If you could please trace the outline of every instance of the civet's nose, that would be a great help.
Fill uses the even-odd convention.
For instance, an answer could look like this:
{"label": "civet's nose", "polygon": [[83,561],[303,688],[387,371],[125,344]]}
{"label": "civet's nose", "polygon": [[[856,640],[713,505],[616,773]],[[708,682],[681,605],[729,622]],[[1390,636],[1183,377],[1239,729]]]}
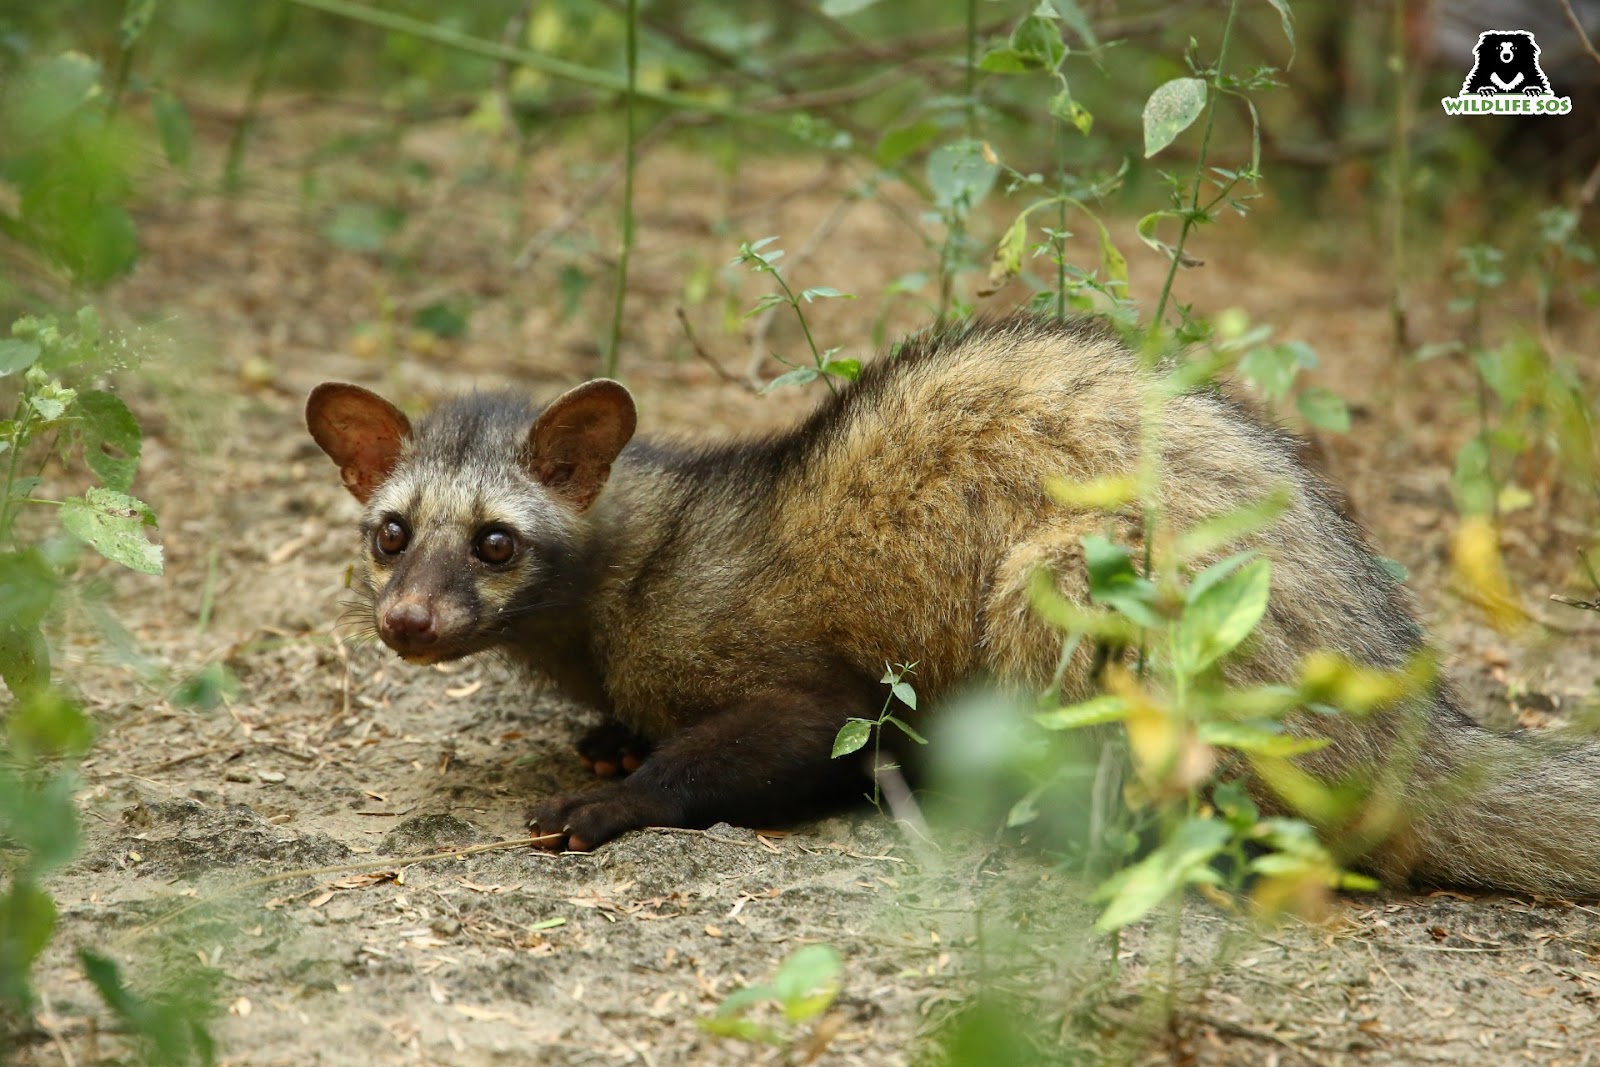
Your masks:
{"label": "civet's nose", "polygon": [[426,603],[415,600],[402,600],[389,607],[383,614],[380,621],[381,635],[386,643],[396,647],[425,645],[432,644],[438,637],[435,614]]}

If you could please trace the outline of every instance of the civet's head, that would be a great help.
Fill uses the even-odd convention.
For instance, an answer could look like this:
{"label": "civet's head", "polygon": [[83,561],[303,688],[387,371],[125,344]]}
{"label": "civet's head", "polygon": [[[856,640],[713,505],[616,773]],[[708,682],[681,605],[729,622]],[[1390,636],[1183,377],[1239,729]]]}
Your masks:
{"label": "civet's head", "polygon": [[458,658],[493,646],[522,617],[560,601],[569,570],[561,565],[572,550],[576,528],[602,491],[614,461],[634,432],[637,414],[630,393],[616,381],[594,380],[572,389],[540,411],[511,395],[473,395],[442,405],[414,427],[397,407],[363,387],[327,382],[311,392],[305,413],[313,440],[337,463],[344,485],[365,507],[361,525],[364,547],[358,582],[371,601],[373,629],[386,644],[408,661],[428,663]]}

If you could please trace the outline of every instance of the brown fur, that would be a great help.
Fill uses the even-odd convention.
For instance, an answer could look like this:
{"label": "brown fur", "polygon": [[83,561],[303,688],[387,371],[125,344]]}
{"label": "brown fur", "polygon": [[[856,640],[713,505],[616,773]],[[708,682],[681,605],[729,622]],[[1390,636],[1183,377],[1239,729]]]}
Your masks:
{"label": "brown fur", "polygon": [[[828,756],[832,736],[848,716],[876,716],[883,664],[914,661],[924,706],[978,674],[1026,691],[1044,686],[1057,668],[1062,636],[1031,610],[1028,587],[1043,566],[1069,601],[1087,602],[1081,536],[1108,530],[1108,517],[1056,505],[1043,490],[1048,476],[1078,481],[1134,474],[1147,421],[1160,442],[1161,472],[1154,504],[1172,532],[1286,490],[1290,504],[1278,524],[1244,541],[1273,561],[1269,614],[1224,672],[1235,682],[1285,681],[1308,652],[1326,648],[1377,668],[1400,668],[1422,645],[1406,599],[1339,508],[1337,494],[1297,458],[1296,442],[1214,391],[1173,396],[1146,412],[1153,378],[1114,338],[1089,325],[1016,319],[911,340],[896,358],[879,360],[798,428],[768,439],[697,451],[623,443],[632,429],[632,404],[616,385],[579,387],[539,414],[511,399],[472,398],[442,409],[405,438],[390,470],[345,474],[351,487],[382,481],[368,496],[367,532],[394,515],[413,529],[413,547],[395,561],[365,557],[376,620],[405,598],[424,597],[438,631],[428,649],[396,646],[419,660],[500,648],[658,745],[631,777],[597,791],[546,800],[534,817],[573,847],[589,847],[642,824],[688,825],[782,813],[834,786],[842,771]],[[1445,690],[1369,721],[1318,718],[1312,727],[1335,742],[1306,765],[1324,775],[1405,768],[1393,801],[1412,820],[1362,859],[1385,878],[1590,894],[1600,890],[1600,756],[1594,747],[1539,745],[1482,731]],[[475,565],[470,538],[488,523],[515,530],[520,551],[507,568]],[[539,457],[580,458],[596,494],[573,494]],[[307,412],[314,435],[343,468],[362,449],[340,447],[315,396]],[[1083,648],[1066,671],[1065,696],[1083,698],[1093,690],[1090,650]],[[1451,784],[1475,775],[1470,792]]]}

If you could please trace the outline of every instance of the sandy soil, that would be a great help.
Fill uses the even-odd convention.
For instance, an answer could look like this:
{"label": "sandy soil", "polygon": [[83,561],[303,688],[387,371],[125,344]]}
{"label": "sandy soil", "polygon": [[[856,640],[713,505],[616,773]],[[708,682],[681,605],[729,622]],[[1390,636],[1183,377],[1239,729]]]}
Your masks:
{"label": "sandy soil", "polygon": [[[172,175],[138,213],[144,261],[110,296],[128,330],[157,354],[123,388],[149,433],[139,487],[161,517],[169,574],[159,581],[99,568],[147,670],[130,670],[87,624],[64,630],[61,664],[102,725],[85,777],[86,849],[56,884],[64,930],[41,970],[48,1031],[22,1050],[24,1063],[89,1062],[122,1056],[120,1039],[91,1025],[96,1000],[68,954],[79,943],[109,951],[138,974],[200,966],[219,981],[223,1062],[238,1064],[692,1064],[926,1062],[927,1038],[984,986],[1026,992],[1021,1013],[1086,1056],[1128,1046],[1133,1062],[1195,1064],[1595,1064],[1600,1046],[1600,910],[1570,903],[1443,894],[1346,899],[1329,921],[1262,931],[1200,900],[1186,912],[1174,1028],[1142,1038],[1139,999],[1169,952],[1158,925],[1126,935],[1115,950],[1087,936],[1081,897],[1024,850],[971,842],[926,855],[891,819],[866,809],[779,833],[642,831],[589,856],[500,851],[400,867],[397,858],[520,837],[531,797],[583,783],[571,746],[585,717],[490,664],[419,670],[333,637],[357,509],[304,432],[299,411],[309,387],[330,377],[364,383],[411,404],[474,385],[511,384],[546,393],[596,372],[614,245],[614,195],[564,225],[606,172],[565,143],[538,147],[518,183],[500,149],[445,130],[422,131],[322,164],[312,152],[364,126],[344,110],[285,108],[252,151],[249,189],[235,202],[197,193]],[[1593,692],[1598,643],[1592,632],[1514,641],[1487,630],[1445,587],[1451,457],[1471,426],[1468,377],[1448,360],[1407,368],[1390,355],[1381,262],[1364,249],[1358,221],[1301,232],[1289,212],[1273,211],[1202,237],[1203,268],[1184,274],[1180,296],[1208,314],[1235,305],[1322,353],[1318,379],[1355,403],[1355,429],[1320,446],[1381,549],[1407,565],[1456,678],[1498,721],[1543,724]],[[864,357],[875,320],[891,333],[923,324],[922,309],[876,298],[892,278],[934,265],[906,215],[866,201],[836,213],[850,177],[810,162],[748,159],[733,173],[693,150],[660,150],[647,157],[622,366],[649,433],[732,433],[786,422],[815,399],[794,391],[757,398],[696,355],[676,317],[681,306],[709,357],[737,375],[750,359],[752,324],[733,315],[763,289],[725,264],[741,239],[780,234],[797,280],[863,295],[816,306],[816,332]],[[695,1024],[733,990],[764,979],[797,946],[837,945],[845,960],[842,994],[815,1041],[781,1053],[706,1034]],[[1565,585],[1584,516],[1545,485],[1507,534],[1508,556],[1530,604]],[[320,232],[336,203],[381,201],[405,212],[384,256],[337,249]],[[166,696],[169,681],[217,661],[237,676],[237,695],[211,713],[177,707]],[[1420,340],[1449,337],[1437,249],[1420,250],[1413,322]],[[413,311],[443,300],[469,309],[466,337],[441,341],[408,328]],[[1568,309],[1556,326],[1569,351],[1600,352],[1593,315]],[[1115,226],[1145,294],[1162,267],[1125,221]],[[763,343],[793,354],[799,337],[780,317]],[[292,871],[372,861],[377,868],[262,881]],[[202,172],[215,173],[222,130],[203,131]],[[598,278],[563,319],[563,295],[579,275]],[[1515,296],[1491,320],[1507,330],[1531,305]],[[532,238],[532,263],[511,265]]]}

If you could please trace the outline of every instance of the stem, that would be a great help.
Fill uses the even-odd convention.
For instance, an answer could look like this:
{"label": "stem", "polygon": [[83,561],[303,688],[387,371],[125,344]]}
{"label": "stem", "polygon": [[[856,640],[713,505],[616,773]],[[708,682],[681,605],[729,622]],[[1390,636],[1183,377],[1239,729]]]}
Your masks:
{"label": "stem", "polygon": [[[1066,273],[1065,254],[1067,200],[1063,192],[1058,201],[1056,234],[1052,240],[1056,263],[1056,292],[1055,317],[1059,320],[1066,319]],[[1056,177],[1058,191],[1064,190],[1066,177],[1065,139],[1062,121],[1052,116],[1052,125],[1054,136],[1057,171]]]}
{"label": "stem", "polygon": [[1390,64],[1396,80],[1395,115],[1391,153],[1389,193],[1389,215],[1391,246],[1389,308],[1391,324],[1391,342],[1396,355],[1402,354],[1409,346],[1408,339],[1406,272],[1405,188],[1409,171],[1409,147],[1412,112],[1409,71],[1403,46],[1407,3],[1403,0],[1392,0],[1392,12]]}
{"label": "stem", "polygon": [[811,332],[799,299],[778,270],[774,268],[771,273],[784,294],[787,301],[794,310],[813,358],[813,362],[831,393],[837,393],[837,387],[832,380],[832,376],[823,371],[824,360]]}
{"label": "stem", "polygon": [[19,500],[13,497],[13,489],[32,412],[25,396],[19,396],[16,412],[13,417],[13,429],[10,439],[10,456],[7,466],[3,489],[0,495],[0,545],[9,542],[15,507]]}
{"label": "stem", "polygon": [[274,13],[274,17],[256,69],[248,87],[243,112],[229,143],[222,181],[224,192],[234,192],[239,188],[244,157],[247,144],[256,122],[259,108],[273,63],[286,37],[289,21],[289,6],[286,0],[280,0]]}
{"label": "stem", "polygon": [[622,229],[622,245],[620,253],[611,327],[605,361],[605,375],[613,378],[617,369],[630,261],[635,238],[634,188],[637,142],[637,54],[638,0],[627,0],[625,42],[627,86],[625,98],[625,150]]}
{"label": "stem", "polygon": [[445,26],[374,8],[347,0],[285,0],[291,3],[395,32],[408,34],[458,51],[516,64],[568,81],[620,94],[631,93],[638,98],[681,110],[709,114],[744,122],[787,129],[788,120],[785,116],[746,111],[686,94],[630,87],[627,79],[524,49],[480,38]]}
{"label": "stem", "polygon": [[1183,217],[1178,240],[1172,252],[1167,273],[1150,329],[1152,338],[1161,325],[1187,239],[1199,216],[1199,204],[1204,178],[1206,161],[1213,132],[1222,75],[1238,6],[1238,0],[1231,0],[1219,47],[1218,56],[1209,84],[1206,123],[1196,164],[1190,209]]}
{"label": "stem", "polygon": [[967,0],[965,39],[966,43],[965,76],[966,116],[968,137],[975,140],[978,134],[977,83],[977,0]]}
{"label": "stem", "polygon": [[[1498,490],[1499,485],[1494,466],[1494,456],[1490,439],[1491,405],[1489,385],[1484,374],[1481,361],[1483,356],[1483,307],[1487,294],[1486,288],[1481,284],[1475,284],[1469,340],[1465,350],[1470,363],[1476,387],[1476,399],[1479,433],[1484,445],[1486,472],[1494,489]],[[1491,517],[1498,522],[1499,514],[1499,494],[1496,490],[1491,496]]]}

